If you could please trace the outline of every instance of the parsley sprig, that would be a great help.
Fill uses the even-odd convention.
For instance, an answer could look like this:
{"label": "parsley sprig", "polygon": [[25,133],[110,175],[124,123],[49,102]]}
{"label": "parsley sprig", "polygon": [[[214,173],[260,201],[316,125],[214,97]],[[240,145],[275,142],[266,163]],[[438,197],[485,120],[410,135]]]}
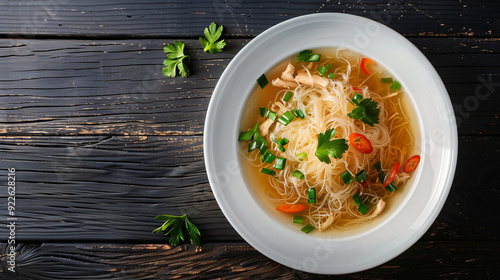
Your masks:
{"label": "parsley sprig", "polygon": [[217,41],[220,37],[222,33],[223,29],[223,26],[221,24],[218,29],[217,26],[213,21],[208,28],[205,28],[204,32],[205,38],[201,37],[199,39],[203,47],[205,52],[209,51],[212,54],[216,52],[221,52],[224,47],[226,44],[223,39],[217,42]]}
{"label": "parsley sprig", "polygon": [[183,242],[185,239],[183,231],[186,230],[191,243],[197,246],[201,245],[200,238],[201,234],[195,225],[189,221],[186,214],[181,216],[163,215],[159,215],[154,218],[157,220],[165,221],[163,225],[153,231],[153,233],[166,232],[165,235],[170,235],[169,242],[172,245],[179,245],[181,239]]}
{"label": "parsley sprig", "polygon": [[164,61],[165,68],[163,68],[163,74],[168,77],[175,77],[178,68],[179,74],[183,77],[187,77],[189,74],[189,70],[186,63],[184,61],[185,59],[190,60],[190,56],[185,54],[184,55],[184,50],[185,44],[180,41],[174,41],[174,45],[170,44],[164,47],[164,52],[167,53],[167,57]]}
{"label": "parsley sprig", "polygon": [[348,113],[348,116],[354,119],[358,119],[367,124],[371,126],[379,123],[379,118],[380,110],[376,101],[372,100],[371,98],[367,98],[363,99],[362,94],[356,93],[350,102],[357,106],[353,109],[351,113]]}
{"label": "parsley sprig", "polygon": [[331,163],[330,156],[338,159],[343,157],[342,155],[348,148],[347,140],[341,138],[339,139],[329,140],[337,133],[333,128],[328,130],[323,134],[321,132],[318,136],[318,144],[317,149],[315,153],[316,157],[321,161],[327,163]]}

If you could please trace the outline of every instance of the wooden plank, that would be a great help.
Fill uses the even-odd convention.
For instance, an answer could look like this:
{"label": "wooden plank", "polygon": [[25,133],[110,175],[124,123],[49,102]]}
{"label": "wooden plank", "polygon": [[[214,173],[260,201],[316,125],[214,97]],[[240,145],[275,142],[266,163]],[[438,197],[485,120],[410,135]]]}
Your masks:
{"label": "wooden plank", "polygon": [[[112,137],[102,136],[57,137],[27,137],[0,137],[0,170],[16,168],[16,214],[20,228],[16,235],[19,240],[27,241],[90,240],[125,240],[137,242],[166,242],[163,236],[149,233],[161,224],[153,218],[159,214],[188,214],[201,230],[204,242],[225,241],[237,241],[241,239],[224,217],[214,198],[209,185],[203,161],[202,136],[147,136]],[[460,239],[498,239],[497,226],[489,221],[496,219],[495,206],[500,197],[496,184],[500,179],[498,172],[500,154],[499,137],[460,137],[459,161],[452,191],[442,212],[433,228],[426,234],[426,238]],[[1,171],[0,180],[6,182],[8,173]],[[0,201],[6,201],[7,192],[0,192]],[[8,233],[6,227],[0,227],[0,237]]]}
{"label": "wooden plank", "polygon": [[[160,244],[136,244],[74,243],[56,244],[44,243],[42,244],[18,244],[16,251],[16,279],[167,279],[330,279],[329,276],[306,273],[288,268],[269,259],[245,243],[228,244],[210,243],[198,248],[192,245],[184,245],[176,247]],[[463,242],[459,241],[419,241],[404,253],[382,265],[362,272],[334,277],[340,279],[413,279],[417,274],[419,278],[432,279],[497,279],[500,275],[499,243],[492,241]],[[0,246],[1,251],[6,253],[6,244]],[[1,256],[3,264],[6,260],[6,256],[3,252]],[[13,277],[14,274],[7,272],[6,277]]]}
{"label": "wooden plank", "polygon": [[[173,40],[145,40],[0,40],[0,57],[7,67],[0,68],[0,80],[2,84],[0,91],[0,135],[200,135],[203,131],[203,125],[207,107],[214,88],[224,69],[234,56],[250,40],[246,39],[228,40],[228,46],[223,52],[212,55],[204,52],[197,40],[185,40],[187,52],[192,56],[191,66],[192,74],[189,78],[164,78],[161,72],[162,62],[165,57],[161,47]],[[461,121],[459,131],[461,135],[497,135],[499,95],[494,93],[498,91],[500,68],[497,62],[500,58],[500,39],[438,38],[411,38],[412,42],[426,54],[444,80],[453,103],[463,109],[456,112]],[[477,89],[486,98],[474,99]]]}
{"label": "wooden plank", "polygon": [[407,36],[498,36],[500,31],[495,21],[500,10],[496,0],[480,1],[463,0],[458,2],[449,0],[437,2],[429,0],[419,2],[370,0],[362,1],[324,1],[320,0],[296,2],[292,4],[285,0],[270,1],[244,1],[240,0],[226,1],[221,0],[173,1],[150,0],[146,1],[87,1],[76,4],[61,0],[41,2],[30,1],[8,1],[3,3],[0,18],[0,34],[7,36],[26,36],[47,35],[60,37],[65,35],[88,36],[118,36],[195,37],[202,36],[203,29],[214,21],[224,25],[226,36],[253,36],[278,23],[297,16],[321,12],[333,12],[354,14],[376,20]]}

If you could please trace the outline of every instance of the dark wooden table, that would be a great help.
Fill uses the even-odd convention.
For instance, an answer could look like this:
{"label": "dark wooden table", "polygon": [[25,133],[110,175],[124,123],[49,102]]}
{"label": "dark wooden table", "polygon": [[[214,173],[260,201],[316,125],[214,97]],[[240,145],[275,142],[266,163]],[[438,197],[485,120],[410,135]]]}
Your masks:
{"label": "dark wooden table", "polygon": [[[92,0],[73,2],[65,0],[41,1],[4,1],[0,1],[0,162],[0,211],[4,225],[0,228],[2,279],[189,279],[210,278],[233,279],[308,279],[326,277],[292,270],[267,258],[245,243],[226,220],[213,197],[207,178],[203,160],[203,124],[212,92],[222,72],[237,52],[255,36],[275,24],[300,15],[321,12],[349,13],[377,20],[404,35],[424,53],[441,75],[455,108],[459,134],[459,159],[453,186],[442,212],[424,236],[403,254],[380,266],[360,273],[331,277],[342,279],[500,279],[499,215],[500,211],[500,131],[498,126],[500,101],[500,9],[498,1],[385,1],[226,1]],[[200,249],[188,244],[172,247],[164,236],[150,233],[161,224],[153,218],[158,214],[185,214],[200,228],[203,244]],[[166,78],[162,76],[163,46],[181,39],[192,58],[190,65],[192,72],[188,78]],[[16,187],[15,228],[15,273],[9,272],[9,216],[7,210],[9,168],[15,168]],[[227,47],[218,54],[204,53],[197,39],[212,21],[223,24]]]}

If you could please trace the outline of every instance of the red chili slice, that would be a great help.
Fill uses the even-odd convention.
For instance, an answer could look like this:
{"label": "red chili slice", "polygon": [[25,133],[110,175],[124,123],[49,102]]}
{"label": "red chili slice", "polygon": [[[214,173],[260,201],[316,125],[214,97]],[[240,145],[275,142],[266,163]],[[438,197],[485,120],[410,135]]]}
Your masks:
{"label": "red chili slice", "polygon": [[416,169],[420,161],[420,157],[419,155],[415,155],[408,159],[408,160],[404,166],[403,171],[406,173],[408,173]]}
{"label": "red chili slice", "polygon": [[281,204],[283,205],[279,205],[276,209],[282,212],[289,213],[296,213],[302,211],[306,209],[306,206],[301,204]]}
{"label": "red chili slice", "polygon": [[386,176],[383,186],[385,187],[389,185],[389,184],[393,182],[396,177],[397,173],[398,174],[400,167],[400,162],[399,162],[395,164]]}
{"label": "red chili slice", "polygon": [[367,67],[368,65],[376,63],[372,60],[367,58],[363,58],[361,61],[360,65],[361,69],[365,74],[370,75],[372,74],[368,71]]}
{"label": "red chili slice", "polygon": [[370,141],[364,136],[360,134],[356,133],[352,133],[349,138],[350,142],[351,145],[357,150],[362,153],[367,154],[371,153],[373,150],[373,146],[372,146]]}

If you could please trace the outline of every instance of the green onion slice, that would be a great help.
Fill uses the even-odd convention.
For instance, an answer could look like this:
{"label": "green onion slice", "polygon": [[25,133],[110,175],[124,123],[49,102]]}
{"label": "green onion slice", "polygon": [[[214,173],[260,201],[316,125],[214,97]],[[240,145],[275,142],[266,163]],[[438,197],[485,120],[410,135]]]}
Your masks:
{"label": "green onion slice", "polygon": [[379,172],[380,172],[382,168],[381,163],[379,160],[373,167]]}
{"label": "green onion slice", "polygon": [[394,183],[395,182],[391,182],[388,186],[385,187],[387,191],[391,192],[396,190],[398,189]]}
{"label": "green onion slice", "polygon": [[290,112],[295,116],[293,117],[299,117],[298,111],[296,109],[292,109]]}
{"label": "green onion slice", "polygon": [[401,84],[397,81],[396,80],[394,81],[393,82],[390,87],[392,90],[397,91],[401,88]]}
{"label": "green onion slice", "polygon": [[276,138],[272,138],[273,142],[277,143],[278,145],[279,150],[283,152],[285,152],[284,144],[285,145],[290,142],[289,141],[287,138],[280,139],[282,140],[277,140]]}
{"label": "green onion slice", "polygon": [[335,74],[333,73],[331,73],[327,75],[328,80],[329,79],[333,79],[335,76]]}
{"label": "green onion slice", "polygon": [[328,64],[326,68],[329,70],[332,68],[332,64]]}
{"label": "green onion slice", "polygon": [[318,62],[320,60],[321,56],[322,55],[316,54],[312,54],[314,55],[310,55],[307,59],[306,61],[309,62]]}
{"label": "green onion slice", "polygon": [[277,121],[286,126],[290,123],[291,120],[293,120],[294,116],[290,111],[288,111],[282,115]]}
{"label": "green onion slice", "polygon": [[311,231],[315,229],[315,227],[313,225],[309,224],[308,224],[302,228],[301,231],[307,234],[311,232]]}
{"label": "green onion slice", "polygon": [[267,174],[272,176],[276,175],[276,172],[273,170],[265,168],[262,168],[261,171],[261,173]]}
{"label": "green onion slice", "polygon": [[286,93],[283,98],[283,101],[288,102],[292,96],[292,92],[290,91],[286,92]]}
{"label": "green onion slice", "polygon": [[264,89],[269,83],[269,82],[266,77],[265,74],[262,74],[257,80],[257,82],[261,89]]}
{"label": "green onion slice", "polygon": [[297,109],[298,116],[302,119],[306,118],[305,117],[305,115],[301,109]]}
{"label": "green onion slice", "polygon": [[357,207],[359,207],[362,203],[360,196],[357,193],[352,196],[352,197]]}
{"label": "green onion slice", "polygon": [[364,169],[362,170],[355,175],[355,178],[358,183],[362,183],[362,182],[367,180],[367,175]]}
{"label": "green onion slice", "polygon": [[273,112],[268,110],[267,113],[267,117],[272,120],[275,121],[277,117],[277,114]]}
{"label": "green onion slice", "polygon": [[304,174],[300,171],[298,170],[296,170],[292,172],[292,175],[297,178],[299,179],[303,179],[304,178]]}
{"label": "green onion slice", "polygon": [[303,161],[307,156],[307,153],[303,152],[298,154],[297,153],[296,157],[299,161]]}
{"label": "green onion slice", "polygon": [[349,172],[347,171],[346,171],[340,175],[341,178],[347,186],[349,184],[352,182],[353,182],[353,178]]}
{"label": "green onion slice", "polygon": [[272,163],[276,157],[276,156],[271,153],[272,152],[266,151],[264,155],[261,156],[261,161],[263,162]]}
{"label": "green onion slice", "polygon": [[[391,192],[396,190],[398,189],[395,184],[396,183],[392,182],[387,186],[385,187],[387,191]],[[381,171],[378,176],[381,183],[383,184],[385,179],[386,175],[383,171]]]}
{"label": "green onion slice", "polygon": [[241,132],[239,136],[238,141],[247,141],[251,140],[258,131],[258,129],[259,121],[258,121],[253,128],[252,128],[246,132]]}
{"label": "green onion slice", "polygon": [[355,104],[359,104],[359,103],[363,98],[363,96],[361,94],[357,93],[353,96],[352,100]]}
{"label": "green onion slice", "polygon": [[315,188],[310,188],[308,192],[308,202],[312,204],[316,203],[316,192]]}
{"label": "green onion slice", "polygon": [[369,208],[369,207],[364,204],[360,204],[362,205],[359,205],[358,210],[361,214],[365,215],[367,212]]}
{"label": "green onion slice", "polygon": [[381,78],[381,82],[384,83],[393,83],[393,81],[392,77],[384,77],[386,78]]}
{"label": "green onion slice", "polygon": [[286,164],[286,158],[277,157],[275,163],[273,167],[278,170],[283,170]]}
{"label": "green onion slice", "polygon": [[293,223],[303,223],[303,216],[298,215],[294,215],[293,218]]}

